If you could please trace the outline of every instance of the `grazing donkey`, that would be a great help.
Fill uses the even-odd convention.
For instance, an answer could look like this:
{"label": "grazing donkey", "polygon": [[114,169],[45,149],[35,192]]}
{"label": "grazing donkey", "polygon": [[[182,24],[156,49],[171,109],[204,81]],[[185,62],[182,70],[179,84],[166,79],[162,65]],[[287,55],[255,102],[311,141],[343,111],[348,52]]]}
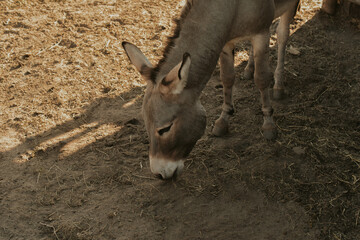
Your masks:
{"label": "grazing donkey", "polygon": [[[199,96],[210,78],[219,58],[221,67],[221,79],[223,83],[224,99],[221,116],[215,123],[213,134],[219,136],[227,133],[229,117],[234,111],[232,100],[232,89],[235,77],[233,48],[236,41],[249,39],[252,44],[253,53],[247,69],[249,75],[254,73],[254,81],[260,91],[264,121],[262,127],[265,138],[272,139],[276,136],[276,128],[272,118],[273,110],[270,102],[269,87],[272,77],[268,64],[269,34],[269,28],[275,16],[282,16],[278,33],[282,36],[279,42],[279,50],[286,40],[290,16],[294,11],[299,0],[247,0],[187,0],[177,24],[174,36],[170,38],[163,57],[155,68],[137,47],[127,42],[122,43],[123,47],[132,63],[147,82],[147,86],[142,106],[143,116],[150,143],[149,155],[151,172],[164,179],[172,178],[180,173],[184,166],[184,160],[203,134],[206,126],[206,116],[205,111],[199,100]],[[283,63],[280,63],[278,73],[282,73]]]}

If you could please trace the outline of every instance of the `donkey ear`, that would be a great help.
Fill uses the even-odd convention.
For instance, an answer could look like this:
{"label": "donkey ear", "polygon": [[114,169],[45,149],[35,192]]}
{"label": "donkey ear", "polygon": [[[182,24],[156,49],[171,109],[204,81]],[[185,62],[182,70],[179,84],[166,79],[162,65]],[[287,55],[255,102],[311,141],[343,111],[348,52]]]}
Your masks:
{"label": "donkey ear", "polygon": [[183,56],[183,60],[169,72],[169,73],[162,81],[160,87],[160,91],[164,94],[178,94],[182,93],[183,89],[186,87],[191,64],[191,57],[189,53],[185,53]]}
{"label": "donkey ear", "polygon": [[122,42],[122,45],[128,57],[131,62],[140,73],[141,75],[146,77],[147,73],[148,75],[150,71],[153,67],[152,65],[139,48],[132,44],[127,42]]}

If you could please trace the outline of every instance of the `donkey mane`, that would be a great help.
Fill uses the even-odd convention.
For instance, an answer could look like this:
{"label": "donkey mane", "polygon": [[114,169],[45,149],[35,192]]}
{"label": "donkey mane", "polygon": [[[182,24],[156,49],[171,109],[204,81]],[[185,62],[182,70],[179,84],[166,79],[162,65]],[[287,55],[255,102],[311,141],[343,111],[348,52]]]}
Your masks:
{"label": "donkey mane", "polygon": [[150,76],[151,81],[155,83],[156,81],[157,76],[162,66],[165,62],[167,58],[167,56],[171,50],[175,45],[175,40],[179,37],[181,29],[185,19],[190,11],[193,5],[193,3],[192,5],[193,0],[187,0],[185,5],[182,10],[180,17],[173,20],[175,24],[175,28],[173,32],[172,36],[167,37],[167,41],[166,46],[164,50],[163,55],[159,62],[158,63],[155,68],[152,69]]}

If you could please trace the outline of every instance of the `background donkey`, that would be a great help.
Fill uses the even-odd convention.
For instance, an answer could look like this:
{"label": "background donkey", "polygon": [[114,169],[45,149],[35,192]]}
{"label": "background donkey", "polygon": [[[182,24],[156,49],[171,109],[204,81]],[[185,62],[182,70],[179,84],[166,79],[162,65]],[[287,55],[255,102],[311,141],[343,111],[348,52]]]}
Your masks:
{"label": "background donkey", "polygon": [[[296,13],[300,6],[300,0],[275,0],[275,18],[280,17],[280,21],[277,30],[278,57],[277,61],[277,65],[274,76],[275,82],[273,89],[273,98],[278,100],[284,97],[284,71],[285,53],[286,45],[289,35],[289,26],[293,19]],[[247,65],[245,69],[244,75],[245,79],[252,79],[254,72],[254,65],[253,52],[250,48],[249,55],[249,60]]]}
{"label": "background donkey", "polygon": [[[273,110],[270,103],[269,86],[272,76],[268,66],[269,28],[275,16],[284,15],[277,31],[282,33],[284,40],[278,41],[280,50],[280,42],[285,44],[288,33],[288,24],[290,17],[290,8],[292,16],[295,11],[298,0],[226,0],[188,0],[183,9],[174,34],[168,43],[163,57],[155,68],[137,47],[124,41],[123,46],[130,60],[148,83],[142,106],[143,116],[150,143],[149,157],[151,171],[162,178],[167,179],[177,175],[182,171],[185,159],[204,132],[206,125],[206,113],[199,100],[199,96],[212,74],[220,56],[221,72],[221,77],[224,87],[224,102],[221,116],[215,123],[213,131],[214,135],[222,135],[227,132],[229,116],[233,114],[232,91],[235,76],[233,51],[235,41],[249,39],[252,44],[252,52],[247,71],[249,75],[253,73],[255,83],[260,91],[264,121],[262,127],[264,135],[267,139],[273,139],[276,134],[276,128],[272,118]],[[279,72],[283,72],[283,63],[280,63]]]}

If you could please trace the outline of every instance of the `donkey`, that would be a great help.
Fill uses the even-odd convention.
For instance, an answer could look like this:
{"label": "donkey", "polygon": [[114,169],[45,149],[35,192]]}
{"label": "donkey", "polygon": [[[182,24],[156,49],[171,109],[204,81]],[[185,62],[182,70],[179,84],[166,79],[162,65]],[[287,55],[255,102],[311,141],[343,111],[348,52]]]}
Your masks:
{"label": "donkey", "polygon": [[[251,60],[246,71],[254,75],[255,84],[260,91],[263,116],[262,130],[266,139],[273,139],[276,135],[276,127],[273,120],[273,110],[270,102],[269,87],[272,77],[268,64],[269,36],[269,28],[275,16],[283,16],[279,27],[280,43],[284,43],[290,17],[293,13],[298,0],[187,0],[182,12],[173,36],[169,40],[163,57],[155,67],[149,61],[135,45],[124,41],[122,45],[129,59],[147,82],[142,108],[143,118],[150,142],[149,155],[151,171],[162,179],[168,179],[177,176],[182,170],[184,166],[184,160],[204,133],[206,125],[206,113],[199,100],[199,96],[210,78],[219,58],[221,69],[220,77],[223,83],[224,101],[220,117],[216,120],[213,131],[214,135],[221,136],[228,131],[229,118],[234,112],[232,97],[232,89],[235,78],[233,46],[237,40],[250,40],[252,45]],[[283,66],[283,62],[278,68],[281,76]]]}

